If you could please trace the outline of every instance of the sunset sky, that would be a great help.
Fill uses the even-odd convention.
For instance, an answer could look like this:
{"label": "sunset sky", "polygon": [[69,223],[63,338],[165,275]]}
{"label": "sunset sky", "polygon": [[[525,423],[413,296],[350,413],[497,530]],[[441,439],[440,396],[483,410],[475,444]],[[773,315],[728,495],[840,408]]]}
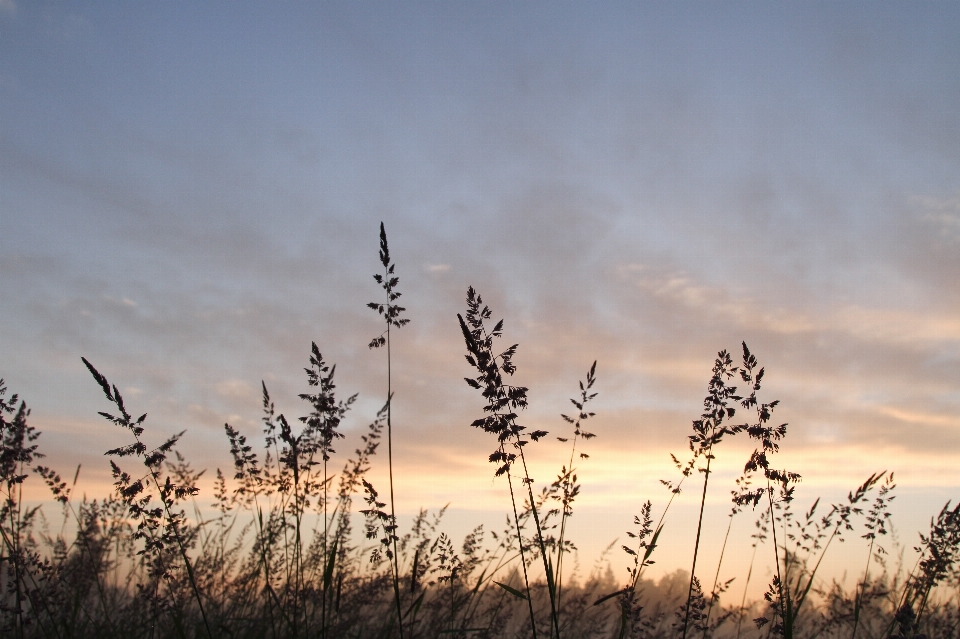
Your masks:
{"label": "sunset sky", "polygon": [[[0,0],[0,377],[29,403],[47,461],[68,476],[82,463],[79,487],[96,497],[111,489],[105,450],[127,442],[96,413],[109,407],[79,358],[84,355],[120,388],[134,413],[148,412],[148,441],[186,429],[180,448],[197,468],[231,468],[224,421],[253,438],[259,431],[261,379],[288,418],[307,414],[302,401],[311,340],[336,367],[339,393],[359,393],[336,458],[343,463],[386,396],[386,354],[366,346],[383,329],[366,303],[381,300],[376,282],[379,223],[385,223],[410,325],[394,334],[396,505],[404,515],[450,503],[448,528],[458,536],[482,521],[500,525],[509,505],[505,482],[493,479],[491,436],[470,427],[484,403],[461,379],[471,373],[456,318],[471,284],[505,323],[504,346],[519,342],[515,383],[529,387],[531,405],[521,421],[552,436],[528,449],[538,486],[553,479],[570,450],[552,438],[570,434],[560,417],[594,359],[598,361],[595,409],[573,529],[585,570],[612,540],[623,535],[646,498],[661,509],[668,495],[658,480],[675,478],[668,454],[684,454],[691,421],[699,416],[715,353],[747,343],[767,370],[761,397],[781,400],[774,417],[790,425],[780,462],[803,475],[798,505],[839,500],[874,471],[896,470],[895,524],[906,547],[946,501],[960,499],[960,11],[958,3],[323,3],[305,4],[70,3]],[[734,438],[718,450],[708,509],[708,556],[715,559],[734,481],[752,447]],[[686,490],[670,520],[659,571],[688,567],[698,491]],[[735,522],[744,553],[754,513]],[[616,550],[610,558],[619,579],[627,560]],[[385,455],[376,462],[374,482],[384,486]]]}

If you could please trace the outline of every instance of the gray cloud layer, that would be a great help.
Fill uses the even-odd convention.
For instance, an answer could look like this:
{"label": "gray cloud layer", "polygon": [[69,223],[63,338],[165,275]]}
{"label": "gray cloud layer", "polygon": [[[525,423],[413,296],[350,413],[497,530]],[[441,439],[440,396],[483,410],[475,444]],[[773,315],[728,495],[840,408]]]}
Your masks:
{"label": "gray cloud layer", "polygon": [[60,465],[96,460],[114,441],[95,417],[103,407],[78,358],[84,354],[118,383],[163,433],[189,428],[186,442],[199,466],[228,465],[220,430],[225,420],[256,429],[261,378],[293,415],[311,339],[337,364],[341,391],[362,394],[352,426],[361,426],[379,406],[385,387],[383,357],[365,348],[379,327],[364,303],[375,299],[376,230],[385,219],[412,323],[398,337],[399,460],[406,477],[470,476],[489,486],[485,436],[467,428],[481,405],[460,380],[468,372],[455,319],[467,285],[474,285],[507,323],[508,340],[521,343],[518,380],[533,389],[529,422],[555,429],[579,378],[597,358],[601,378],[596,462],[607,474],[629,476],[630,454],[646,461],[682,449],[717,350],[747,341],[768,368],[769,395],[779,397],[801,463],[843,454],[853,469],[876,471],[876,450],[898,455],[908,484],[958,486],[960,476],[944,477],[960,444],[960,159],[958,9],[951,5],[744,5],[733,11],[694,6],[548,6],[326,4],[283,16],[256,7],[66,7],[5,5],[0,13],[0,273],[6,293],[0,312],[1,374],[36,407],[35,419],[59,435],[48,444]]}

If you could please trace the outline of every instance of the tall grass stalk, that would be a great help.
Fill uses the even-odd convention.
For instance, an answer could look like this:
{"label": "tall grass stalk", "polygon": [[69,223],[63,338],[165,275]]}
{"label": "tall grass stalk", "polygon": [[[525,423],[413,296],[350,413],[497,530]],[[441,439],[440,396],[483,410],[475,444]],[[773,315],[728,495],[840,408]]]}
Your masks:
{"label": "tall grass stalk", "polygon": [[[81,358],[86,367],[102,389],[106,398],[119,409],[119,417],[101,411],[102,416],[109,421],[130,431],[137,443],[108,451],[106,455],[116,455],[120,457],[135,455],[143,458],[143,463],[161,499],[167,530],[171,532],[185,566],[191,588],[199,609],[208,639],[214,639],[199,590],[193,566],[187,554],[180,528],[182,514],[175,515],[170,511],[176,501],[196,493],[196,488],[173,485],[168,477],[161,488],[157,469],[165,460],[168,453],[172,450],[182,433],[175,435],[150,452],[139,438],[144,430],[142,426],[147,416],[146,412],[135,421],[127,411],[122,398],[116,386],[111,384],[87,359]],[[123,495],[130,507],[131,516],[142,518],[149,531],[153,525],[148,518],[157,516],[144,510],[143,506],[133,501],[144,490],[139,480],[131,484],[111,461],[115,475],[123,488]],[[154,537],[151,544],[157,544],[158,540]],[[163,548],[161,539],[159,549]]]}
{"label": "tall grass stalk", "polygon": [[[325,637],[327,628],[327,606],[331,581],[331,574],[336,555],[336,545],[330,546],[328,503],[330,478],[328,464],[334,451],[333,443],[344,436],[338,429],[345,414],[356,399],[357,395],[353,395],[344,402],[336,402],[334,378],[336,366],[328,366],[314,341],[311,349],[310,368],[305,369],[310,387],[318,387],[318,392],[313,394],[301,394],[300,398],[310,403],[313,409],[312,414],[299,418],[307,427],[302,438],[306,435],[307,457],[303,470],[311,473],[313,465],[313,457],[316,452],[320,453],[324,475],[321,482],[322,497],[323,534],[321,552],[323,570],[321,608],[321,636]],[[300,525],[303,509],[298,506],[297,510],[298,550],[300,545]],[[298,572],[302,579],[302,559],[298,564]],[[295,469],[300,467],[299,459],[295,453]],[[290,444],[296,453],[297,440]]]}
{"label": "tall grass stalk", "polygon": [[[773,628],[782,632],[787,639],[791,639],[794,616],[789,588],[784,582],[788,558],[786,546],[784,546],[784,565],[781,569],[773,496],[775,485],[780,487],[782,502],[789,503],[793,498],[796,483],[801,479],[799,474],[786,470],[779,470],[771,467],[771,456],[779,451],[779,445],[788,432],[786,422],[773,427],[769,423],[779,400],[766,403],[757,401],[757,393],[761,387],[765,371],[744,342],[742,366],[739,371],[742,381],[746,383],[751,392],[748,396],[740,400],[740,404],[745,410],[755,409],[758,421],[735,427],[737,432],[745,431],[751,439],[758,441],[761,445],[751,455],[745,465],[743,476],[738,482],[739,494],[734,496],[734,503],[738,506],[749,504],[755,508],[766,496],[769,513],[770,529],[772,534],[776,573],[768,598],[775,595],[782,624]],[[759,472],[764,480],[764,485],[758,488],[751,488],[753,478]],[[761,625],[768,622],[765,618],[756,620]]]}
{"label": "tall grass stalk", "polygon": [[[385,322],[385,331],[368,344],[371,349],[386,346],[387,354],[387,443],[391,525],[396,527],[394,480],[392,457],[392,373],[391,328],[400,328],[409,323],[409,319],[399,317],[407,309],[393,303],[402,295],[396,289],[399,279],[395,274],[395,264],[391,263],[384,223],[380,224],[380,247],[379,256],[384,272],[373,275],[376,282],[381,285],[386,295],[386,303],[370,302],[367,307],[375,309]],[[396,536],[394,535],[392,555],[393,565],[393,582],[399,633],[403,639],[403,614],[400,595],[400,580]]]}
{"label": "tall grass stalk", "polygon": [[711,379],[708,386],[708,393],[703,402],[705,410],[700,419],[693,422],[694,433],[689,436],[691,450],[706,458],[706,466],[703,470],[704,478],[690,578],[683,622],[682,639],[686,639],[688,630],[696,570],[711,464],[714,457],[713,450],[722,440],[725,435],[738,432],[725,423],[735,415],[735,408],[729,405],[731,400],[741,400],[736,394],[736,387],[726,384],[737,370],[732,363],[732,359],[727,351],[721,351],[716,358]]}
{"label": "tall grass stalk", "polygon": [[[467,304],[466,320],[459,313],[458,318],[468,352],[466,360],[480,374],[474,378],[464,378],[468,385],[481,391],[487,403],[483,411],[488,414],[471,424],[498,437],[498,449],[489,456],[489,461],[499,465],[494,476],[507,475],[524,572],[526,596],[530,613],[532,632],[536,638],[536,621],[532,604],[531,590],[523,550],[524,542],[516,507],[516,500],[510,471],[519,456],[524,473],[522,481],[527,487],[530,510],[534,519],[536,540],[543,563],[550,603],[552,635],[559,637],[559,622],[556,604],[556,592],[553,574],[545,544],[524,452],[524,448],[531,440],[535,442],[547,435],[547,431],[537,430],[524,435],[525,427],[518,424],[516,411],[527,407],[527,388],[503,384],[503,374],[512,376],[517,369],[512,361],[518,345],[513,345],[498,354],[493,349],[493,339],[502,337],[503,320],[498,321],[492,331],[487,331],[483,323],[492,317],[492,313],[472,287],[468,287],[466,300]],[[508,442],[517,453],[507,452]]]}
{"label": "tall grass stalk", "polygon": [[[557,483],[561,491],[561,520],[559,537],[557,542],[556,579],[556,607],[560,609],[562,598],[563,559],[566,550],[566,521],[572,514],[572,503],[579,492],[579,487],[573,466],[577,449],[577,443],[580,438],[587,440],[592,439],[595,435],[582,429],[582,424],[588,419],[596,415],[586,409],[587,404],[596,397],[597,393],[590,393],[596,381],[596,359],[588,371],[585,382],[579,382],[580,394],[579,400],[571,397],[570,401],[577,409],[576,419],[565,414],[560,415],[566,422],[574,425],[574,433],[568,465],[562,469]],[[586,459],[590,456],[581,451],[579,459]],[[558,437],[559,442],[567,442],[565,438]]]}
{"label": "tall grass stalk", "polygon": [[865,596],[865,592],[869,581],[869,574],[870,564],[874,558],[874,548],[876,547],[879,554],[885,554],[884,547],[876,544],[878,535],[886,535],[888,531],[890,514],[888,507],[894,496],[890,494],[895,487],[893,472],[888,474],[884,472],[881,476],[886,475],[886,479],[880,487],[872,507],[867,514],[865,526],[867,531],[862,537],[869,540],[869,545],[863,579],[856,586],[853,628],[850,639],[855,639],[858,629]]}

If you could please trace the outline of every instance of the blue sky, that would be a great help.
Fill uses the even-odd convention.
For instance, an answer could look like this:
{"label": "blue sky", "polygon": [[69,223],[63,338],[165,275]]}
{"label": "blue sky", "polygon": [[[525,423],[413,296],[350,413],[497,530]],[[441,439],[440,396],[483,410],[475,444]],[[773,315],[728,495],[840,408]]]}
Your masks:
{"label": "blue sky", "polygon": [[[664,501],[657,479],[670,475],[668,452],[683,452],[690,421],[698,416],[714,355],[746,341],[768,370],[766,391],[792,429],[783,456],[805,478],[801,499],[840,497],[875,470],[896,470],[905,498],[897,506],[906,545],[942,502],[960,495],[960,102],[960,7],[950,3],[657,4],[451,3],[185,4],[0,2],[0,15],[0,327],[1,376],[30,403],[51,462],[63,470],[82,462],[91,494],[110,481],[103,454],[118,438],[95,414],[105,408],[79,358],[84,355],[120,386],[159,438],[186,428],[183,449],[198,467],[229,467],[223,422],[256,432],[263,379],[284,412],[297,416],[311,339],[337,367],[340,392],[361,394],[347,428],[355,431],[370,419],[386,393],[383,356],[365,348],[379,327],[365,303],[376,299],[377,230],[385,221],[411,322],[397,337],[397,454],[402,512],[454,503],[456,527],[507,509],[502,486],[492,481],[485,435],[468,428],[483,404],[461,381],[468,371],[456,321],[468,285],[474,285],[506,323],[507,340],[520,343],[517,381],[532,390],[528,424],[564,434],[560,415],[594,358],[598,363],[597,437],[583,469],[583,548],[604,548],[647,498]],[[565,453],[552,442],[538,448],[534,466],[544,479],[555,473]],[[728,484],[742,466],[749,444],[733,442],[718,463]],[[722,526],[728,488],[717,481],[715,525]]]}

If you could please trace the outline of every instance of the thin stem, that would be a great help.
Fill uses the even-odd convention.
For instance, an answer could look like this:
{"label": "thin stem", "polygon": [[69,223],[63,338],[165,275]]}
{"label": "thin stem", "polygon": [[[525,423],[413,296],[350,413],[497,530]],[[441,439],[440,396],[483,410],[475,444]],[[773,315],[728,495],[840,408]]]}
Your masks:
{"label": "thin stem", "polygon": [[773,511],[772,493],[769,487],[769,479],[767,490],[773,543],[779,588],[780,608],[781,617],[783,618],[784,632],[787,639],[792,639],[792,619],[790,619],[790,612],[789,607],[784,605],[784,585],[781,573],[778,545],[776,531],[776,522]]}
{"label": "thin stem", "polygon": [[707,462],[700,509],[692,567],[684,618],[683,633],[682,632],[683,639],[686,639],[688,628],[689,615],[697,560],[698,556],[698,552],[702,529],[702,524],[705,506],[705,501],[710,471],[710,466],[712,459],[711,448],[707,452]]}
{"label": "thin stem", "polygon": [[[13,538],[13,542],[7,541],[10,556],[14,566],[16,593],[16,620],[17,636],[21,639],[23,638],[21,579],[22,579],[20,572],[21,567],[21,563],[19,547],[19,530],[16,524],[19,517],[19,504],[17,504],[16,512],[12,507],[9,512],[11,525],[11,534]],[[8,501],[12,503],[14,493],[12,484],[8,484]]]}
{"label": "thin stem", "polygon": [[[679,494],[683,481],[686,479],[686,475],[682,476],[675,489],[671,490],[671,496],[660,517],[657,524],[653,529],[655,531],[661,529],[666,515],[670,508],[677,494]],[[635,590],[637,585],[639,582],[643,571],[649,564],[643,563],[634,575],[630,589]]]}
{"label": "thin stem", "polygon": [[291,446],[294,475],[294,513],[296,525],[296,530],[294,552],[293,633],[294,638],[298,637],[299,611],[298,612],[301,583],[302,559],[301,524],[301,510],[299,494],[299,452],[295,441]]}
{"label": "thin stem", "polygon": [[711,593],[711,597],[707,611],[705,622],[704,639],[706,639],[709,629],[709,622],[712,610],[717,597],[717,589],[719,581],[719,576],[726,547],[732,525],[732,523],[735,512],[729,516],[728,527],[723,542],[716,572],[715,579]]}
{"label": "thin stem", "polygon": [[[564,549],[565,528],[567,517],[567,504],[565,500],[562,506],[560,532],[558,542],[556,576],[555,574],[556,588],[556,606],[559,610],[562,594],[562,568]],[[568,473],[567,478],[564,485],[565,497],[570,488],[573,470],[572,463],[574,459],[576,446],[579,435],[579,431],[575,431],[574,435],[569,464],[567,465]]]}
{"label": "thin stem", "polygon": [[[323,540],[323,554],[324,562],[329,560],[327,556],[329,552],[328,537],[328,488],[327,484],[328,480],[327,457],[326,451],[324,451],[323,458],[324,485],[323,506],[324,527]],[[325,639],[326,635],[327,600],[328,596],[327,587],[328,583],[323,583],[323,587],[321,621],[321,636]]]}
{"label": "thin stem", "polygon": [[855,602],[854,621],[854,627],[852,632],[851,639],[855,639],[858,628],[860,615],[863,603],[863,596],[869,576],[869,569],[875,538],[871,537],[871,540],[868,552],[867,562],[862,583],[858,585]]}
{"label": "thin stem", "polygon": [[397,546],[396,523],[392,458],[392,373],[390,319],[387,320],[386,340],[388,363],[388,385],[387,418],[388,465],[390,496],[391,522],[394,528],[391,534],[393,545],[393,586],[397,613],[400,638],[403,639],[403,616],[401,604],[399,585],[399,570]]}
{"label": "thin stem", "polygon": [[[273,602],[284,619],[289,624],[286,613],[271,583],[269,568],[269,562],[266,555],[266,536],[264,531],[262,510],[259,505],[256,494],[254,494],[254,505],[257,510],[259,534],[261,538],[259,546],[260,554],[260,560],[264,569],[264,574],[265,590],[273,597]],[[277,634],[275,625],[273,622],[272,606],[270,608],[271,628],[275,638]]]}
{"label": "thin stem", "polygon": [[737,631],[737,639],[741,638],[742,623],[745,611],[745,601],[750,580],[752,576],[752,572],[759,542],[754,544],[751,558],[745,583],[740,609]]}
{"label": "thin stem", "polygon": [[[523,572],[532,631],[533,635],[533,639],[537,637],[536,623],[532,600],[532,594],[530,588],[526,562],[525,559],[524,546],[516,503],[515,495],[512,483],[512,476],[508,468],[506,473],[508,481],[512,507],[515,519],[522,568]],[[500,446],[500,451],[505,454],[502,442]]]}
{"label": "thin stem", "polygon": [[[525,476],[525,483],[527,484],[531,507],[536,527],[538,542],[548,584],[551,606],[551,615],[553,627],[556,634],[557,639],[559,639],[559,627],[553,580],[553,576],[550,569],[543,539],[541,527],[532,489],[532,481],[529,477],[522,446],[518,446]],[[519,441],[519,435],[517,437]]]}
{"label": "thin stem", "polygon": [[923,596],[919,604],[915,623],[918,629],[919,627],[920,621],[925,610],[930,592],[932,591],[934,584],[932,583],[932,579],[926,579],[923,588]]}

